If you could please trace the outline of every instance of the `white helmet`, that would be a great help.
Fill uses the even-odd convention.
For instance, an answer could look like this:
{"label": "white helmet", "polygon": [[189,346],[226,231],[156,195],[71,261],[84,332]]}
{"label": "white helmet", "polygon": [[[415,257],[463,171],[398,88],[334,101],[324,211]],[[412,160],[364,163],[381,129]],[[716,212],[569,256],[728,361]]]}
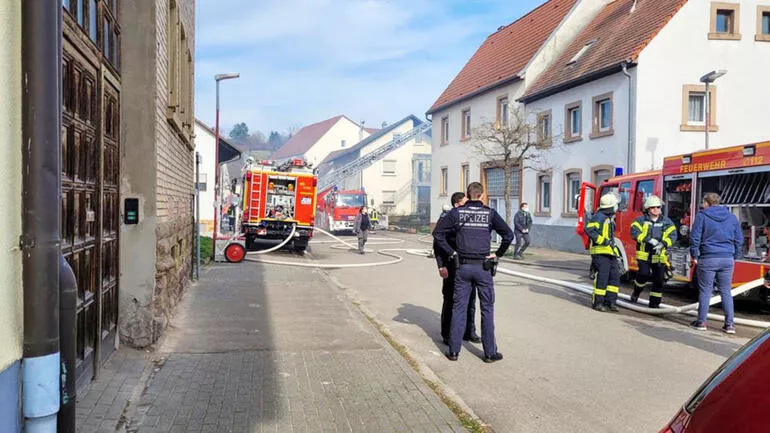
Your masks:
{"label": "white helmet", "polygon": [[452,208],[452,206],[448,204],[444,204],[443,207],[443,211],[450,211]]}
{"label": "white helmet", "polygon": [[645,211],[652,207],[662,207],[663,204],[660,198],[654,195],[650,195],[645,199],[643,207]]}
{"label": "white helmet", "polygon": [[609,193],[602,196],[600,200],[600,204],[599,208],[602,209],[611,209],[609,208],[615,209],[619,202],[616,196],[611,193]]}

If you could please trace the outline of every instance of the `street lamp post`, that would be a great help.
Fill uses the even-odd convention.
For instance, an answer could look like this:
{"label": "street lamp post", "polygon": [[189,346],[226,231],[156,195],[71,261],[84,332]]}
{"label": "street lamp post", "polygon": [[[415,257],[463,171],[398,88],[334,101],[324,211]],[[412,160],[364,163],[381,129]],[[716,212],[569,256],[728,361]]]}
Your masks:
{"label": "street lamp post", "polygon": [[215,206],[214,221],[213,238],[212,242],[213,246],[212,251],[212,261],[216,256],[216,248],[219,231],[218,223],[219,224],[218,218],[221,211],[219,184],[219,173],[220,169],[219,164],[219,151],[220,129],[220,81],[230,79],[234,79],[239,78],[240,74],[238,73],[226,73],[215,75],[216,87],[216,109],[215,132]]}
{"label": "street lamp post", "polygon": [[710,120],[711,112],[710,101],[711,103],[710,85],[728,72],[725,70],[715,70],[701,77],[700,81],[705,84],[705,149],[709,149],[709,131],[711,124]]}

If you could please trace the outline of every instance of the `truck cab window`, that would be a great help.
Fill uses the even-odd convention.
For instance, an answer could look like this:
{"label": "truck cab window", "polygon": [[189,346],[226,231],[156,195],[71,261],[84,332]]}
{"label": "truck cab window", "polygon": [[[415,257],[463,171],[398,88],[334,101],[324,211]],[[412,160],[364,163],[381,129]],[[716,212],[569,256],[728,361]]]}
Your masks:
{"label": "truck cab window", "polygon": [[678,236],[677,245],[684,246],[689,246],[689,229],[692,221],[691,210],[692,194],[692,179],[668,181],[665,184],[665,195],[664,199],[665,207],[665,213],[672,221],[676,225]]}
{"label": "truck cab window", "polygon": [[634,200],[634,210],[637,212],[643,212],[643,207],[644,201],[646,198],[654,193],[654,180],[643,180],[637,182],[636,186],[636,190]]}
{"label": "truck cab window", "polygon": [[630,200],[631,186],[631,182],[625,182],[620,185],[619,192],[619,200],[620,198],[619,206],[619,211],[624,211],[628,210]]}

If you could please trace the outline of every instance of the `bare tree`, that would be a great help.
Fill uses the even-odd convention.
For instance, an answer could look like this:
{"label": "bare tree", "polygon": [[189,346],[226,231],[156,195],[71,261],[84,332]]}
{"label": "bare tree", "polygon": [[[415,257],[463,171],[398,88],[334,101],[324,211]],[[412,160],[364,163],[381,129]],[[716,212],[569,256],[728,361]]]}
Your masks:
{"label": "bare tree", "polygon": [[512,188],[511,181],[515,170],[531,169],[539,171],[548,169],[548,162],[545,155],[547,151],[551,150],[557,140],[552,136],[550,124],[545,127],[542,118],[533,123],[528,119],[525,112],[519,106],[508,108],[507,116],[501,115],[501,120],[494,122],[487,121],[472,129],[470,141],[466,141],[478,159],[491,162],[504,170],[504,197],[506,222],[510,225],[512,221]]}

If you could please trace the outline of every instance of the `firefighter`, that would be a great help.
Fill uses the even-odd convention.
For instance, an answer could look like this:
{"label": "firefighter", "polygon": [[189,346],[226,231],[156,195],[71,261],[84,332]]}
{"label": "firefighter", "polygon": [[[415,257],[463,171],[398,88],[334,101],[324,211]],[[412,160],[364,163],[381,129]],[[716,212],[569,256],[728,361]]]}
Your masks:
{"label": "firefighter", "polygon": [[667,248],[671,247],[677,236],[676,227],[670,219],[662,215],[662,202],[659,197],[652,195],[646,198],[644,202],[644,214],[637,218],[631,225],[631,238],[636,241],[636,256],[638,264],[638,270],[634,282],[634,290],[630,300],[635,303],[646,286],[651,281],[653,286],[650,292],[649,303],[649,308],[660,308],[663,286],[670,272],[670,264],[667,254]]}
{"label": "firefighter", "polygon": [[618,295],[620,282],[620,272],[617,259],[620,257],[620,253],[614,242],[615,223],[614,218],[618,208],[618,198],[613,194],[607,194],[601,197],[599,209],[591,218],[586,227],[586,232],[590,239],[590,252],[592,259],[592,267],[597,271],[594,279],[593,308],[598,311],[605,312],[609,310],[615,312],[619,311],[616,303]]}

